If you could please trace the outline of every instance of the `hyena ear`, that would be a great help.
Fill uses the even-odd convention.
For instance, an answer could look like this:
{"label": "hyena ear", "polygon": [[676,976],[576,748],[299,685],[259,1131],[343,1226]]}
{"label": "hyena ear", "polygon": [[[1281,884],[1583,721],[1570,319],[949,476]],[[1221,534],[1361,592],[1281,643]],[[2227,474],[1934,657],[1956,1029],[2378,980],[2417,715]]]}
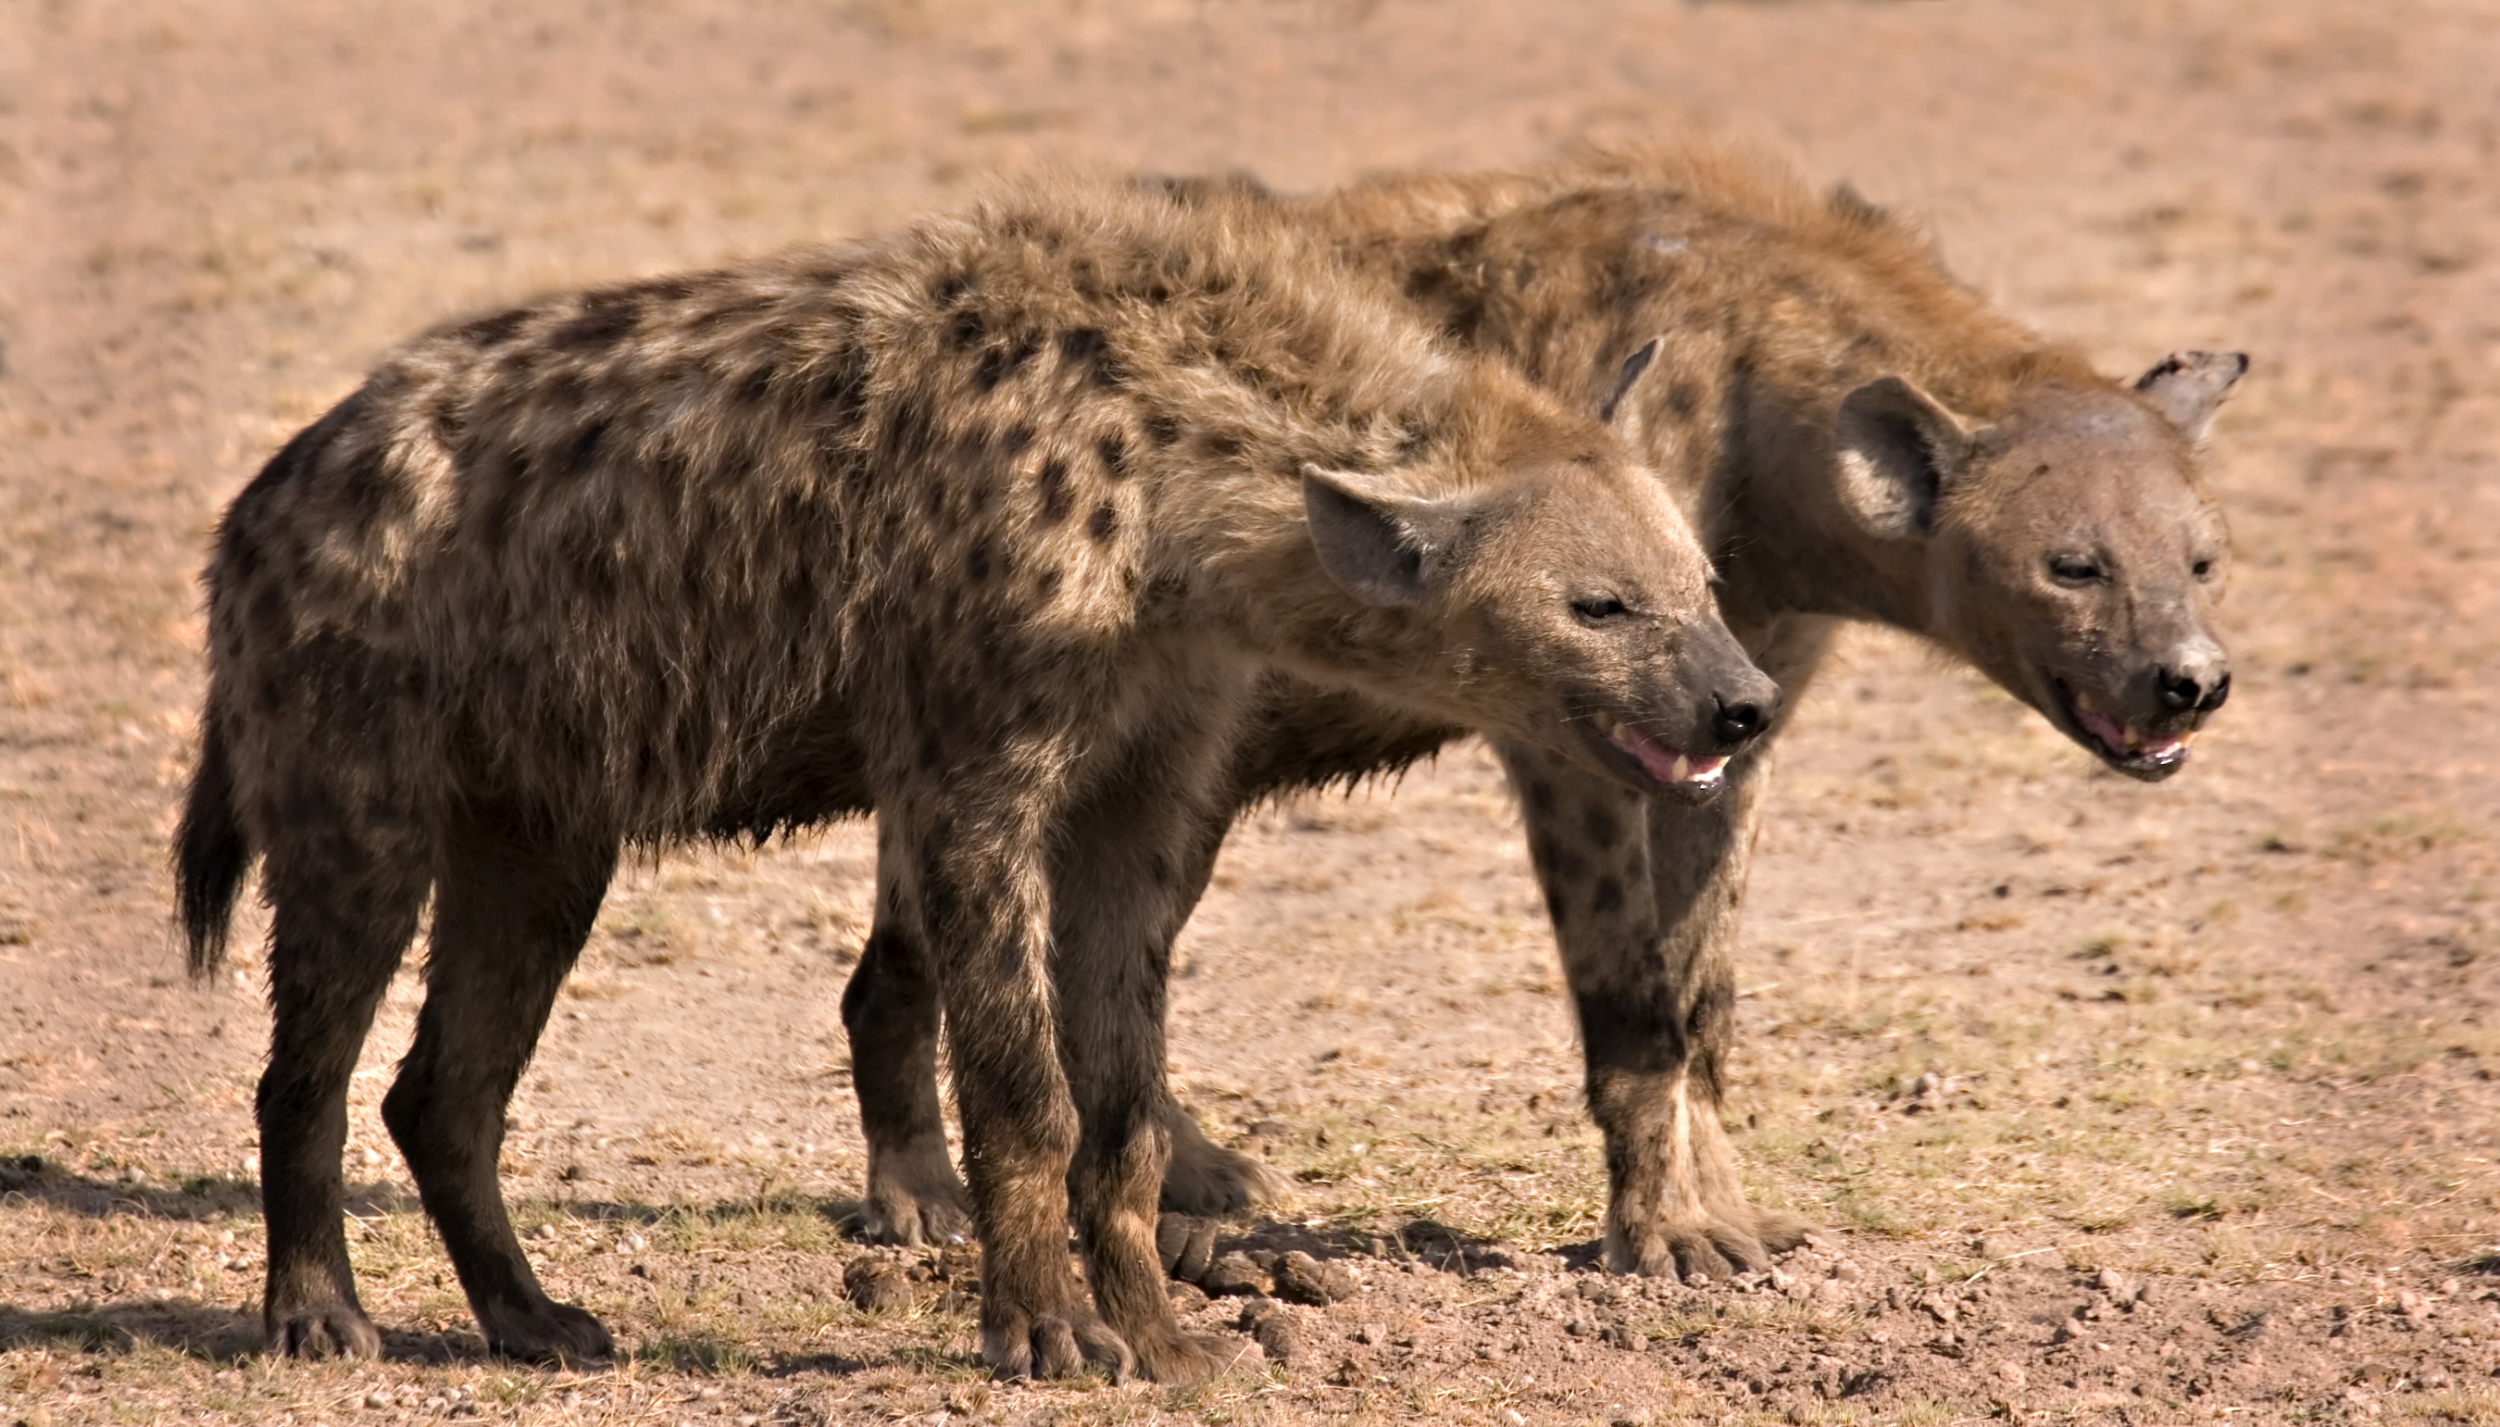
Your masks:
{"label": "hyena ear", "polygon": [[2201,440],[2218,409],[2249,367],[2249,358],[2243,353],[2184,351],[2171,354],[2140,377],[2134,388],[2168,421],[2192,442]]}
{"label": "hyena ear", "polygon": [[1630,399],[1646,373],[1652,369],[1663,351],[1664,336],[1654,336],[1628,356],[1621,365],[1610,390],[1599,409],[1599,419],[1613,428],[1628,441],[1637,442],[1642,433],[1639,403]]}
{"label": "hyena ear", "polygon": [[1350,473],[1324,471],[1306,463],[1302,472],[1305,508],[1312,540],[1324,570],[1346,591],[1369,605],[1394,608],[1420,605],[1438,581],[1466,519],[1466,510],[1450,502],[1429,500],[1378,490]]}
{"label": "hyena ear", "polygon": [[1921,539],[1932,529],[1935,504],[1969,465],[1975,445],[1973,434],[1961,420],[1909,381],[1887,375],[1856,388],[1840,403],[1835,434],[1840,496],[1847,509],[1871,534],[1890,539]]}

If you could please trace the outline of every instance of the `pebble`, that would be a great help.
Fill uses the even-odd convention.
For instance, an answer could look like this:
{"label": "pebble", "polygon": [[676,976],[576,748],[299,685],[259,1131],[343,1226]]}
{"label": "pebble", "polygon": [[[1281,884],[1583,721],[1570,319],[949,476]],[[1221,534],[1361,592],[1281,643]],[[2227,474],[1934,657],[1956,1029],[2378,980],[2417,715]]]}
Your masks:
{"label": "pebble", "polygon": [[1306,1252],[1295,1250],[1281,1255],[1274,1267],[1275,1290],[1278,1296],[1292,1302],[1322,1307],[1353,1297],[1358,1287],[1352,1275],[1342,1265],[1318,1260]]}
{"label": "pebble", "polygon": [[1246,1254],[1236,1251],[1217,1257],[1198,1281],[1200,1287],[1213,1296],[1268,1296],[1273,1286],[1270,1277]]}
{"label": "pebble", "polygon": [[846,1298],[861,1311],[872,1313],[897,1312],[910,1309],[916,1297],[913,1285],[907,1274],[896,1266],[871,1259],[860,1259],[847,1266],[844,1273],[844,1289]]}

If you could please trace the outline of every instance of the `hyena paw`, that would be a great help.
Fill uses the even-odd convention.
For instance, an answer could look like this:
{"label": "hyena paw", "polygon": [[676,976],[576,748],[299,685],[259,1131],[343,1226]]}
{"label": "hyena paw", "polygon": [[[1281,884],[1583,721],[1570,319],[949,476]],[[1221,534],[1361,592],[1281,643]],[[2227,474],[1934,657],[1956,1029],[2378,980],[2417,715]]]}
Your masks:
{"label": "hyena paw", "polygon": [[1692,1281],[1697,1277],[1722,1282],[1740,1273],[1768,1268],[1776,1257],[1804,1243],[1811,1231],[1807,1223],[1793,1215],[1743,1206],[1730,1213],[1680,1216],[1635,1226],[1610,1222],[1605,1242],[1605,1261],[1610,1272]]}
{"label": "hyena paw", "polygon": [[608,1360],[616,1354],[612,1337],[595,1316],[580,1308],[540,1298],[535,1304],[499,1305],[480,1313],[480,1325],[492,1353],[523,1362],[575,1365]]}
{"label": "hyena paw", "polygon": [[1290,1182],[1284,1174],[1249,1154],[1219,1146],[1193,1135],[1185,1139],[1176,1138],[1161,1189],[1161,1208],[1171,1212],[1204,1217],[1228,1215],[1281,1200]]}
{"label": "hyena paw", "polygon": [[1176,1386],[1196,1383],[1243,1366],[1256,1368],[1265,1361],[1260,1348],[1249,1340],[1178,1332],[1159,1334],[1130,1333],[1138,1374],[1151,1381]]}
{"label": "hyena paw", "polygon": [[872,1166],[861,1212],[861,1234],[869,1243],[908,1246],[939,1245],[969,1241],[973,1231],[968,1194],[942,1156],[935,1165],[924,1163],[907,1167]]}
{"label": "hyena paw", "polygon": [[1063,1379],[1078,1376],[1090,1366],[1103,1370],[1114,1384],[1124,1383],[1137,1371],[1138,1359],[1124,1339],[1090,1311],[1071,1309],[1058,1312],[986,1312],[982,1333],[984,1358],[999,1379]]}
{"label": "hyena paw", "polygon": [[373,1360],[381,1355],[380,1335],[368,1318],[353,1304],[334,1300],[325,1302],[272,1308],[267,1316],[267,1350],[274,1355],[306,1359],[348,1358]]}

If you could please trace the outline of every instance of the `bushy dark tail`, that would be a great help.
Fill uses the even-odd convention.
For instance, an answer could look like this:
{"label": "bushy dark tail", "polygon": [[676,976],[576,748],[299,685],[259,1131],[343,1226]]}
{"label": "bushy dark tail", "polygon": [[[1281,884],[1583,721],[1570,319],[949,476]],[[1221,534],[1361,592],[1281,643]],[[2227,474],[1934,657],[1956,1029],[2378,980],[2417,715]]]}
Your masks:
{"label": "bushy dark tail", "polygon": [[234,810],[232,776],[228,750],[213,717],[203,718],[203,745],[176,836],[174,868],[180,916],[188,945],[189,968],[196,977],[216,970],[224,959],[231,916],[248,870],[253,850]]}

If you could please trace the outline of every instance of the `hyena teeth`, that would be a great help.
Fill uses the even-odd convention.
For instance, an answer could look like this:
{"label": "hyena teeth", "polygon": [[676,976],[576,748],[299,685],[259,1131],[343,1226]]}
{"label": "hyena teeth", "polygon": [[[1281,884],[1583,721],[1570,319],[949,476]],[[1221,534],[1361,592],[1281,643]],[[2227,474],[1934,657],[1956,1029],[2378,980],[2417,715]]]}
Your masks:
{"label": "hyena teeth", "polygon": [[1692,761],[1689,756],[1680,754],[1674,760],[1671,770],[1671,781],[1680,782],[1688,781],[1692,773]]}

